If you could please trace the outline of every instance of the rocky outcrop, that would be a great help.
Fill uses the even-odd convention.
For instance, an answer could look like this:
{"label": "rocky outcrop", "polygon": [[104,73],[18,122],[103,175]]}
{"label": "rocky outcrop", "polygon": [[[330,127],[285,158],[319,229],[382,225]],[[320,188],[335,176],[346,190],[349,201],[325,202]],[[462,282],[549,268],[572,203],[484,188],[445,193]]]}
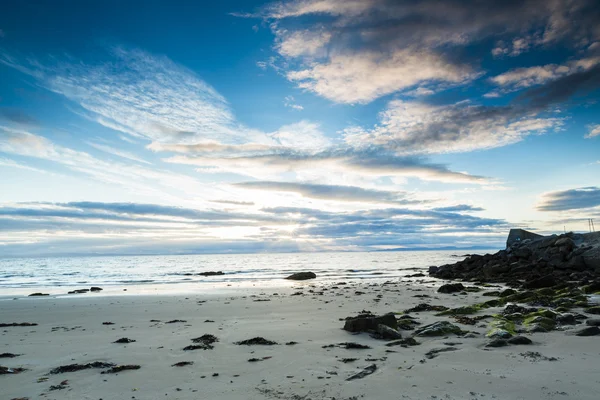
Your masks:
{"label": "rocky outcrop", "polygon": [[565,281],[576,281],[587,284],[600,277],[600,233],[579,234],[567,233],[559,236],[554,235],[533,240],[529,239],[514,241],[509,247],[494,254],[476,255],[470,255],[462,261],[429,269],[430,275],[442,279],[459,279],[467,281],[494,282],[506,283],[512,286],[521,286],[527,289],[537,289],[551,287]]}
{"label": "rocky outcrop", "polygon": [[300,273],[295,273],[291,275],[284,279],[293,280],[303,280],[314,279],[316,278],[316,274],[312,272],[298,272]]}

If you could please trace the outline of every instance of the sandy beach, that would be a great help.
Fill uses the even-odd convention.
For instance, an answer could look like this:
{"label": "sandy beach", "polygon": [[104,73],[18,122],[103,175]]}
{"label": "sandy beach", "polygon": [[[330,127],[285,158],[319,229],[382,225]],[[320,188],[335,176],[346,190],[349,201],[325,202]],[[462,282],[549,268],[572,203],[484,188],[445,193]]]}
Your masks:
{"label": "sandy beach", "polygon": [[[342,330],[345,318],[369,311],[377,315],[393,312],[401,319],[403,311],[422,303],[453,308],[490,300],[484,293],[499,288],[489,287],[477,293],[445,294],[436,292],[442,281],[425,279],[408,279],[377,283],[321,284],[317,280],[295,283],[286,287],[267,289],[232,287],[211,294],[151,295],[83,295],[35,298],[21,297],[0,301],[0,323],[35,323],[35,326],[8,326],[0,328],[0,353],[19,354],[12,358],[0,358],[0,365],[10,368],[24,368],[24,372],[0,374],[0,398],[6,399],[329,399],[597,399],[600,395],[597,337],[578,337],[569,333],[583,326],[559,328],[565,330],[525,335],[534,343],[495,348],[485,347],[491,319],[483,319],[472,325],[461,324],[447,316],[435,316],[436,312],[409,312],[421,326],[440,321],[449,321],[470,334],[450,334],[437,337],[415,337],[419,346],[385,346],[391,342],[373,338],[367,333],[355,334]],[[61,366],[95,362],[113,363],[117,365],[139,365],[139,369],[102,374],[108,367],[52,374],[51,370]],[[182,350],[207,333],[218,340],[204,349]],[[235,343],[257,337],[279,343],[275,345],[239,345]],[[341,343],[349,342],[370,346],[366,349],[346,349]],[[470,316],[499,313],[503,308],[498,306]],[[415,330],[400,330],[404,338],[413,337]],[[123,338],[136,341],[124,344],[112,343]],[[366,376],[347,380],[363,370]],[[183,366],[173,366],[182,362],[192,362]]]}

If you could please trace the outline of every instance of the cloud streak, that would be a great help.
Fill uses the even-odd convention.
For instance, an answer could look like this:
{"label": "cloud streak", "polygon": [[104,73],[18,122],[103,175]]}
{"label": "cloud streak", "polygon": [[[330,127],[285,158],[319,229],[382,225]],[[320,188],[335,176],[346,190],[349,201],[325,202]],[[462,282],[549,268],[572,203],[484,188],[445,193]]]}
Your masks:
{"label": "cloud streak", "polygon": [[592,186],[561,191],[551,192],[544,195],[541,202],[536,208],[540,211],[555,212],[576,210],[576,211],[588,209],[600,206],[600,187]]}

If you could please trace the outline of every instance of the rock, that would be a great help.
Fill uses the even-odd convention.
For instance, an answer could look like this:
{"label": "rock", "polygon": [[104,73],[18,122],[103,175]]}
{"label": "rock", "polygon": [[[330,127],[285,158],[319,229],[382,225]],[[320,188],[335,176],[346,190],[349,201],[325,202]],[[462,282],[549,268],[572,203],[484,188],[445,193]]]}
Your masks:
{"label": "rock", "polygon": [[137,370],[141,368],[141,366],[139,365],[118,365],[120,366],[115,366],[105,371],[102,371],[101,374],[118,373],[127,370]]}
{"label": "rock", "polygon": [[514,345],[525,345],[532,344],[532,341],[528,338],[524,336],[516,336],[507,340],[508,343]]}
{"label": "rock", "polygon": [[435,311],[440,312],[448,310],[450,308],[440,305],[430,305],[426,303],[421,303],[414,307],[403,311],[406,313],[409,313],[427,311]]}
{"label": "rock", "polygon": [[22,323],[0,323],[0,327],[25,327],[36,326],[39,324],[35,323],[29,323],[26,322]]}
{"label": "rock", "polygon": [[449,294],[459,292],[464,290],[466,288],[460,283],[452,283],[450,284],[446,284],[442,285],[438,290],[438,294],[439,293]]}
{"label": "rock", "polygon": [[284,279],[293,280],[303,280],[314,279],[316,278],[316,274],[312,272],[298,272],[300,273],[295,273],[291,275]]}
{"label": "rock", "polygon": [[595,326],[600,327],[600,319],[589,319],[587,320],[586,321],[586,325],[591,326]]}
{"label": "rock", "polygon": [[501,298],[513,295],[517,293],[518,292],[513,289],[507,288],[509,289],[506,289],[501,292],[500,293],[499,297],[501,297]]}
{"label": "rock", "polygon": [[124,344],[136,342],[137,341],[132,339],[126,338],[121,338],[112,343]]}
{"label": "rock", "polygon": [[102,288],[98,287],[91,287],[90,290],[92,292],[98,292],[103,290]]}
{"label": "rock", "polygon": [[598,315],[600,314],[600,306],[593,306],[595,307],[590,307],[584,310],[586,313]]}
{"label": "rock", "polygon": [[508,341],[505,339],[495,339],[493,340],[487,344],[486,343],[486,347],[503,347],[508,345]]}
{"label": "rock", "polygon": [[454,325],[447,321],[440,321],[435,323],[427,325],[416,330],[415,332],[415,336],[444,336],[450,334],[455,334],[459,335],[465,333],[458,326]]}
{"label": "rock", "polygon": [[172,367],[181,367],[185,366],[192,365],[195,363],[191,361],[181,361],[183,362],[178,362],[172,365]]}
{"label": "rock", "polygon": [[459,350],[458,348],[454,347],[447,347],[443,348],[433,349],[426,353],[425,356],[428,359],[432,359],[436,357],[439,353],[453,351]]}
{"label": "rock", "polygon": [[87,369],[98,368],[110,368],[116,365],[112,363],[100,362],[96,362],[85,364],[74,364],[66,365],[54,368],[48,373],[53,374],[59,374],[69,372],[74,372]]}
{"label": "rock", "polygon": [[237,345],[276,345],[279,343],[272,341],[271,341],[261,337],[256,337],[254,338],[234,343]]}
{"label": "rock", "polygon": [[401,340],[388,343],[387,342],[385,346],[390,347],[395,346],[399,346],[404,347],[420,345],[421,344],[414,339],[415,338],[410,337],[409,338],[403,339]]}
{"label": "rock", "polygon": [[17,374],[27,370],[23,368],[11,368],[3,366],[0,366],[0,375],[9,374]]}
{"label": "rock", "polygon": [[435,266],[431,266],[428,268],[428,272],[430,275],[435,274],[439,271],[439,267]]}
{"label": "rock", "polygon": [[519,258],[524,259],[529,259],[532,255],[532,251],[529,247],[525,246],[522,246],[514,251],[514,255]]}
{"label": "rock", "polygon": [[33,293],[28,296],[29,297],[36,297],[45,296],[49,296],[49,294],[45,293],[35,292],[37,293]]}
{"label": "rock", "polygon": [[397,340],[402,339],[402,337],[401,333],[394,329],[382,324],[378,324],[380,325],[377,325],[376,332],[378,336],[385,340]]}
{"label": "rock", "polygon": [[5,353],[1,353],[0,356],[0,358],[14,358],[19,356],[21,354]]}
{"label": "rock", "polygon": [[546,276],[526,282],[523,285],[524,288],[529,289],[537,289],[555,286],[558,283],[553,275],[546,275]]}
{"label": "rock", "polygon": [[376,364],[372,364],[365,368],[360,372],[346,379],[346,381],[349,381],[357,379],[361,379],[373,373],[377,370],[377,368]]}
{"label": "rock", "polygon": [[561,314],[556,317],[556,322],[560,324],[561,325],[573,325],[577,324],[577,320],[574,314],[568,313],[564,313],[566,314]]}
{"label": "rock", "polygon": [[578,331],[574,334],[577,336],[595,336],[600,334],[600,327],[596,326],[589,326]]}
{"label": "rock", "polygon": [[199,273],[196,275],[203,276],[216,276],[225,275],[225,273],[221,271],[209,271],[205,272]]}
{"label": "rock", "polygon": [[362,314],[356,317],[346,319],[343,329],[350,332],[357,332],[376,331],[379,324],[380,325],[384,325],[395,330],[398,328],[397,322],[394,314],[389,313],[381,316],[377,316],[370,314]]}
{"label": "rock", "polygon": [[568,237],[565,237],[558,239],[554,244],[555,247],[563,247],[567,248],[569,252],[575,247],[575,243],[574,242],[571,238]]}

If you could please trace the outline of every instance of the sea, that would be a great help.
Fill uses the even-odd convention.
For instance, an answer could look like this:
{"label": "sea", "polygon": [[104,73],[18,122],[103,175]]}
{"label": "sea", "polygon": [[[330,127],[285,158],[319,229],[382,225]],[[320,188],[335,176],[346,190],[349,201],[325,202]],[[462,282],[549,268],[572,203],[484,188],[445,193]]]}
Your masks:
{"label": "sea", "polygon": [[[65,293],[74,289],[87,288],[93,286],[122,291],[133,288],[140,290],[161,287],[161,292],[193,289],[197,291],[223,285],[278,286],[286,282],[283,278],[295,272],[311,271],[318,275],[318,281],[361,280],[382,281],[428,271],[428,266],[452,263],[464,258],[465,251],[446,250],[438,251],[342,252],[259,254],[106,256],[34,258],[0,258],[0,297],[35,292]],[[222,271],[224,275],[204,276],[197,274],[211,271]],[[476,250],[480,255],[494,250]]]}

